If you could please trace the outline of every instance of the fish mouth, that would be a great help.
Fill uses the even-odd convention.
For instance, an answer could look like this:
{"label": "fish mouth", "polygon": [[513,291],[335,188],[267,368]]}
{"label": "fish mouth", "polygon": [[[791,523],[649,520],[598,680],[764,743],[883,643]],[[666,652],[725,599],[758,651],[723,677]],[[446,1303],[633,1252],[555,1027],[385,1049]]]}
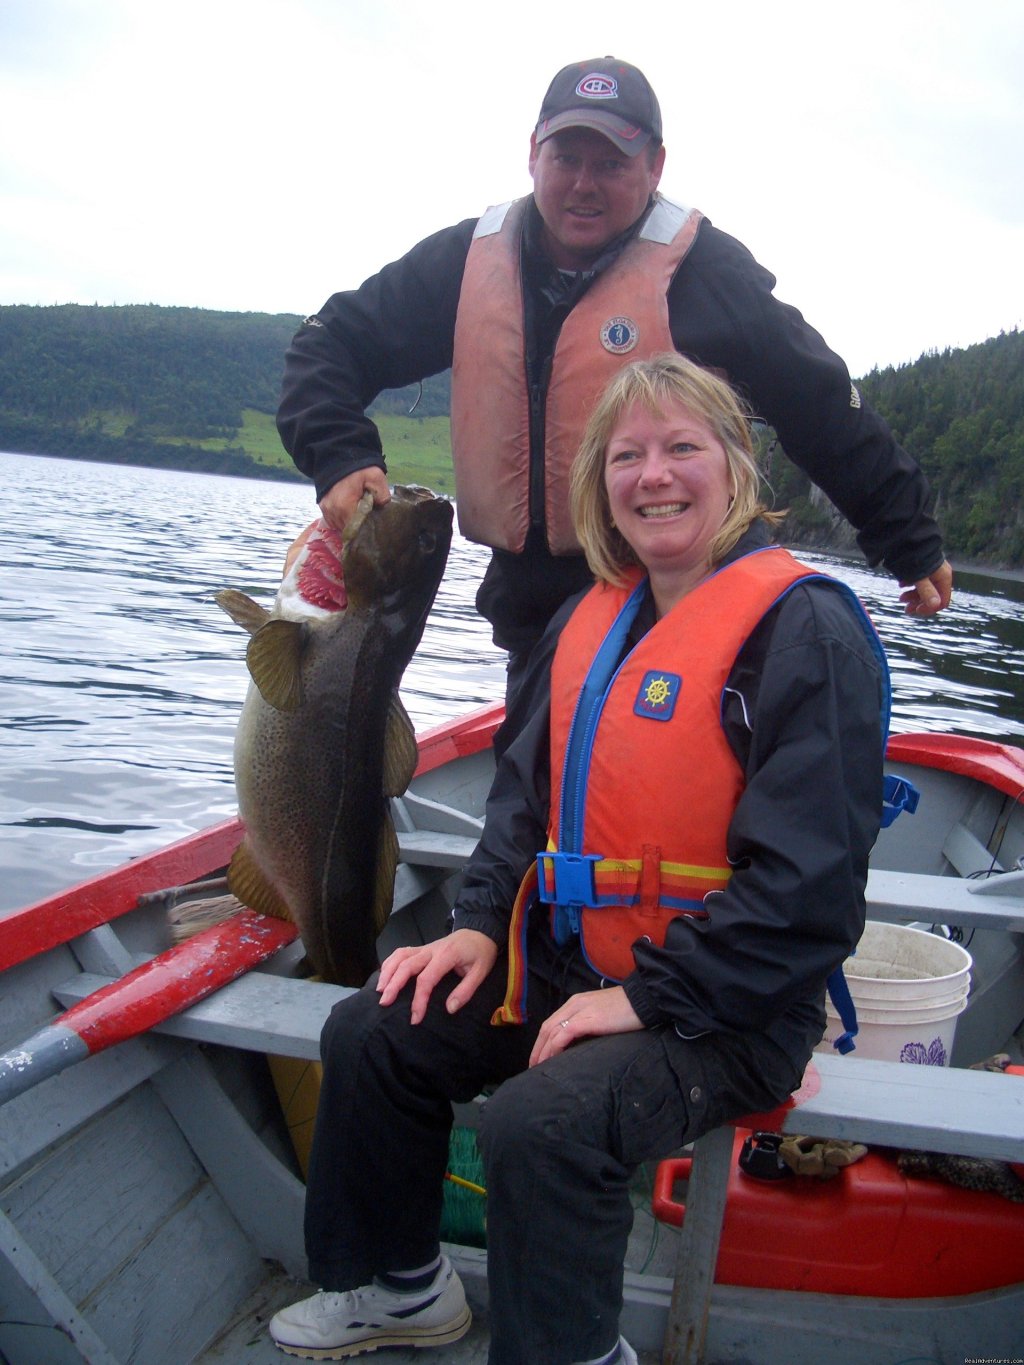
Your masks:
{"label": "fish mouth", "polygon": [[692,504],[681,502],[644,506],[637,509],[639,516],[645,519],[664,519],[683,514]]}

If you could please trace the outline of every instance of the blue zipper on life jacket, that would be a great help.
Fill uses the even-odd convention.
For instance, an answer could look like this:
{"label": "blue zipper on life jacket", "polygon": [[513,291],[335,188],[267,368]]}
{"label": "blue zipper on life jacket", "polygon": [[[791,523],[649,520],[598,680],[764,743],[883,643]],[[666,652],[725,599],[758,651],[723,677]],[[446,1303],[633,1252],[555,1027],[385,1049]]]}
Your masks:
{"label": "blue zipper on life jacket", "polygon": [[[559,846],[557,852],[538,855],[539,887],[547,885],[545,866],[552,868],[553,878],[550,899],[554,904],[553,936],[560,945],[579,933],[581,908],[595,903],[593,867],[603,854],[582,855],[586,787],[596,730],[609,692],[620,667],[620,661],[629,632],[650,588],[646,577],[632,592],[613,622],[592,661],[573,714],[567,742],[560,799]],[[549,896],[542,893],[541,899],[548,900]]]}

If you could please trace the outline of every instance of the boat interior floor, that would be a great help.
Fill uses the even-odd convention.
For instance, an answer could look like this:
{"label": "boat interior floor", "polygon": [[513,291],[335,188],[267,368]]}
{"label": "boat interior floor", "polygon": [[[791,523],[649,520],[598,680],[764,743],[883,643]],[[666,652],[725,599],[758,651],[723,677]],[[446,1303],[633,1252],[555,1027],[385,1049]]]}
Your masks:
{"label": "boat interior floor", "polygon": [[[194,1365],[235,1365],[241,1359],[248,1365],[279,1365],[287,1358],[272,1344],[267,1323],[277,1310],[313,1293],[317,1287],[288,1275],[278,1266],[266,1261],[267,1275],[218,1338],[196,1357]],[[417,1349],[390,1349],[364,1358],[380,1360],[383,1365],[427,1365],[434,1360],[440,1365],[486,1365],[490,1339],[483,1253],[462,1251],[467,1263],[460,1269],[474,1320],[469,1332],[461,1341],[425,1351]],[[633,1183],[634,1223],[625,1260],[627,1272],[672,1279],[678,1252],[679,1230],[654,1218],[650,1201],[657,1164],[652,1161],[639,1169]],[[661,1351],[637,1351],[640,1365],[661,1365]]]}
{"label": "boat interior floor", "polygon": [[[233,1365],[244,1358],[246,1365],[279,1365],[290,1359],[273,1344],[267,1329],[268,1321],[278,1309],[314,1291],[314,1287],[297,1281],[279,1272],[270,1276],[241,1307],[239,1314],[228,1328],[211,1346],[195,1359],[192,1365]],[[466,1287],[468,1301],[473,1313],[473,1322],[468,1334],[459,1341],[425,1351],[413,1348],[384,1350],[361,1358],[379,1360],[382,1365],[427,1365],[433,1361],[440,1365],[486,1365],[489,1345],[489,1330],[486,1299],[469,1281]],[[661,1352],[638,1352],[639,1365],[660,1365]]]}

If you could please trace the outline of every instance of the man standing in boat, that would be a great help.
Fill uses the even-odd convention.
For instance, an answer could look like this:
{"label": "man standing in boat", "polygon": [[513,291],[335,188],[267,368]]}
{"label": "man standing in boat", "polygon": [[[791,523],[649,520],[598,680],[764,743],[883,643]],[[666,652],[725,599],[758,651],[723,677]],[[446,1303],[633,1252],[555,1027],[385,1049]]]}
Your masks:
{"label": "man standing in boat", "polygon": [[354,290],[336,294],[300,327],[287,354],[278,424],[284,445],[314,484],[322,514],[340,529],[367,488],[382,503],[390,496],[379,434],[364,410],[378,394],[452,368],[452,440],[460,530],[493,550],[476,605],[509,655],[508,700],[519,690],[531,651],[560,604],[592,580],[567,513],[568,474],[589,408],[614,371],[630,361],[671,349],[726,377],[775,430],[785,450],[854,525],[869,564],[883,563],[903,587],[907,613],[930,616],[949,603],[952,581],[923,473],[859,393],[844,363],[795,309],[773,298],[774,278],[744,247],[696,210],[681,207],[657,193],[665,159],[659,103],[642,71],[611,56],[570,64],[551,81],[529,144],[533,194],[436,233]]}

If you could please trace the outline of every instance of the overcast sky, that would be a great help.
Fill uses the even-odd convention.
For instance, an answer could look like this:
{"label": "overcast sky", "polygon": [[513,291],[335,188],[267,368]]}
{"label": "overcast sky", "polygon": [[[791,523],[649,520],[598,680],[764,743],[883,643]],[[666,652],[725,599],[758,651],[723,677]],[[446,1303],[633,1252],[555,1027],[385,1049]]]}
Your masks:
{"label": "overcast sky", "polygon": [[527,145],[548,80],[566,62],[612,53],[643,67],[662,101],[668,158],[661,188],[741,239],[778,278],[777,296],[799,307],[857,374],[1021,326],[1024,303],[1024,5],[1020,0],[863,0],[854,6],[799,0],[645,0],[516,0],[503,6],[465,0],[0,0],[0,304],[145,303],[302,314],[316,310],[331,292],[355,285],[428,233],[528,190]]}

